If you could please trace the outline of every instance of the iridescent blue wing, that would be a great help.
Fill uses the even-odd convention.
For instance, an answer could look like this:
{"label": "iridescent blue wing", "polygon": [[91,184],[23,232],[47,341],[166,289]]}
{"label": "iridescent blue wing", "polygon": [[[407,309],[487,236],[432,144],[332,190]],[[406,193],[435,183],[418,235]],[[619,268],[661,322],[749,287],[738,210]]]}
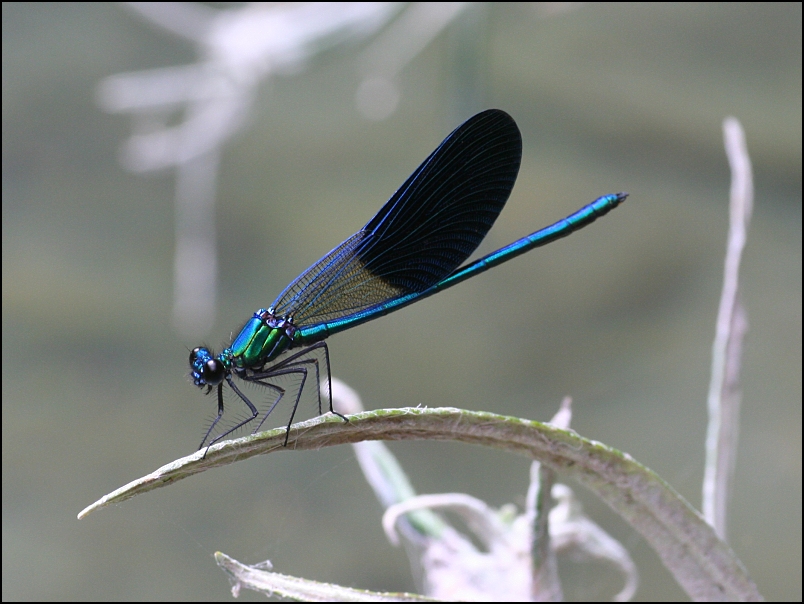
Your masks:
{"label": "iridescent blue wing", "polygon": [[272,306],[277,316],[292,316],[296,325],[300,327],[345,317],[411,293],[424,291],[452,272],[476,249],[491,227],[504,206],[514,185],[520,165],[522,145],[519,131],[513,119],[503,111],[492,109],[475,115],[448,135],[365,226],[306,270],[283,291]]}

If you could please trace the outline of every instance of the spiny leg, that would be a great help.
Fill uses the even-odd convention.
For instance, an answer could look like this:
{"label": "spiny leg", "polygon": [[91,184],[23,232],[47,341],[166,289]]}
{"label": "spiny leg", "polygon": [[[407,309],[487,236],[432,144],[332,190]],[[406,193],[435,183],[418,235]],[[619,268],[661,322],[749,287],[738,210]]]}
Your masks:
{"label": "spiny leg", "polygon": [[[287,446],[289,438],[289,432],[306,382],[308,368],[301,366],[305,362],[290,365],[278,370],[272,370],[268,373],[261,374],[261,379],[249,379],[249,381],[271,388],[279,388],[279,387],[264,380],[272,379],[284,375],[288,375],[297,374],[301,375],[301,380],[296,392],[297,392],[288,424],[286,428],[286,434],[283,446]],[[259,430],[285,393],[285,389],[273,403],[255,430],[255,434]]]}
{"label": "spiny leg", "polygon": [[[248,407],[252,415],[239,423],[230,429],[215,437],[208,443],[207,448],[234,432],[246,424],[254,420],[259,414],[258,410],[244,394],[240,390],[235,384],[231,377],[227,375],[226,380],[229,385],[238,396]],[[222,383],[218,386],[219,390],[218,399],[219,397],[219,414],[208,431],[204,441],[208,437],[212,430],[220,419],[223,413]],[[203,441],[201,446],[203,447]]]}
{"label": "spiny leg", "polygon": [[[284,445],[287,446],[290,428],[294,419],[307,378],[310,364],[314,367],[316,380],[319,414],[322,414],[321,391],[321,379],[320,362],[326,366],[327,390],[330,412],[347,422],[348,418],[334,410],[332,400],[331,376],[328,349],[325,342],[318,342],[283,359],[266,370],[254,372],[247,376],[239,376],[246,381],[258,384],[279,393],[254,431],[258,431],[285,394],[286,390],[267,380],[284,375],[297,374],[301,375],[301,380],[286,431]],[[231,376],[227,375],[225,380],[251,412],[251,416],[207,442],[207,440],[223,417],[224,410],[223,393],[223,383],[218,385],[218,413],[206,433],[199,450],[207,443],[208,448],[257,418],[260,413],[251,401],[236,385]],[[319,359],[315,356],[323,349],[323,358]]]}
{"label": "spiny leg", "polygon": [[[321,382],[320,361],[325,364],[327,371],[327,384],[329,404],[329,411],[348,422],[348,418],[334,410],[332,403],[331,390],[331,377],[328,350],[325,342],[318,342],[298,352],[288,356],[264,371],[253,374],[243,379],[268,387],[279,388],[279,387],[266,381],[282,375],[299,374],[301,378],[291,414],[287,427],[284,445],[286,446],[289,438],[289,431],[296,413],[307,378],[310,364],[314,367],[316,380],[319,414],[323,413],[321,401]],[[269,410],[264,416],[255,432],[259,429],[278,403],[285,391],[282,389],[282,394],[274,402]],[[323,348],[323,359],[315,357]]]}
{"label": "spiny leg", "polygon": [[[348,418],[340,413],[334,410],[332,396],[332,382],[328,348],[325,342],[322,341],[311,346],[308,350],[314,348],[322,348],[324,353],[324,363],[326,367],[327,377],[327,386],[330,412],[338,416],[346,422],[348,423]],[[318,365],[316,359],[317,378],[320,384],[320,376],[318,373]],[[319,412],[321,411],[320,390],[319,386]]]}
{"label": "spiny leg", "polygon": [[218,402],[218,412],[217,416],[213,421],[206,433],[198,449],[199,450],[204,447],[204,444],[209,436],[212,432],[215,427],[222,417],[224,412],[224,406],[222,392],[222,383],[217,386]]}
{"label": "spiny leg", "polygon": [[321,403],[321,379],[319,363],[319,359],[315,355],[319,350],[323,350],[323,357],[322,361],[326,368],[327,386],[327,395],[329,403],[329,411],[338,416],[346,422],[350,421],[344,415],[334,410],[332,399],[332,383],[328,347],[324,341],[313,344],[296,354],[285,360],[292,361],[305,355],[309,355],[309,358],[298,363],[311,363],[315,365],[319,408],[319,414],[323,414]]}

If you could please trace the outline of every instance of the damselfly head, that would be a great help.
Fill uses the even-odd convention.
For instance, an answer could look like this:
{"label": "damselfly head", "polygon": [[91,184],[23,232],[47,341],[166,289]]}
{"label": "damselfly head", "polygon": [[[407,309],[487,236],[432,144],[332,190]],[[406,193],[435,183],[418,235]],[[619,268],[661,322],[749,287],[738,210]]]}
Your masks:
{"label": "damselfly head", "polygon": [[191,352],[189,359],[191,371],[191,376],[195,385],[201,388],[208,386],[207,393],[215,386],[221,383],[226,378],[226,368],[221,360],[217,358],[205,347],[196,347]]}

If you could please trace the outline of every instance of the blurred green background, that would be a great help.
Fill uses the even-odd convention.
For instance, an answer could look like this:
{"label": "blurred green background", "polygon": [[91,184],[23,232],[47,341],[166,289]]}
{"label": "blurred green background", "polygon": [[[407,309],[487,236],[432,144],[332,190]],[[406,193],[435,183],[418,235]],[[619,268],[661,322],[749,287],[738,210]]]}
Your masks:
{"label": "blurred green background", "polygon": [[[400,108],[385,122],[368,122],[355,110],[356,58],[366,44],[345,45],[314,57],[303,70],[262,85],[250,124],[223,149],[217,203],[220,286],[217,318],[205,343],[218,350],[256,309],[268,305],[299,272],[365,223],[445,135],[476,110],[498,106],[516,118],[525,140],[522,169],[511,199],[480,251],[485,253],[556,220],[602,194],[628,190],[628,202],[592,227],[411,307],[331,339],[332,372],[358,391],[368,408],[416,405],[465,407],[547,421],[566,394],[574,398],[573,427],[581,434],[619,448],[656,471],[696,507],[700,506],[706,395],[728,220],[729,173],[722,145],[721,121],[734,114],[744,126],[755,172],[755,213],[744,258],[741,285],[751,324],[744,353],[742,423],[730,525],[730,543],[767,599],[801,601],[801,129],[801,3],[592,4],[549,17],[536,5],[496,4],[485,12],[469,52],[460,22],[449,27],[402,70]],[[249,564],[270,558],[278,572],[378,590],[416,590],[404,551],[388,545],[380,526],[381,511],[347,447],[260,457],[189,479],[77,521],[75,514],[102,495],[194,449],[215,406],[187,381],[187,349],[199,345],[171,329],[175,178],[172,172],[146,177],[122,170],[116,156],[130,129],[124,116],[103,114],[94,100],[97,83],[111,74],[194,62],[194,50],[115,4],[3,3],[3,600],[230,600],[229,584],[211,556],[218,549]],[[392,443],[419,493],[467,492],[495,506],[524,502],[529,461],[462,444]],[[673,600],[686,597],[643,540],[604,505],[579,489],[587,512],[626,545],[640,567],[639,600]],[[618,578],[589,564],[561,566],[569,599],[609,598],[618,588]],[[456,77],[465,52],[474,63],[469,77]]]}

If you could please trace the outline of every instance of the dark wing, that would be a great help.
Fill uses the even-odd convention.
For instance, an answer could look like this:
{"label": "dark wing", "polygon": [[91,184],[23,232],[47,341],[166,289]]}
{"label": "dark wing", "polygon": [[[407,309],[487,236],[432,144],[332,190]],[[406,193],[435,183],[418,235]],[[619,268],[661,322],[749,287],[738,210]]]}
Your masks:
{"label": "dark wing", "polygon": [[514,185],[521,161],[521,136],[513,119],[503,111],[493,109],[478,113],[449,134],[365,226],[305,271],[282,292],[272,306],[278,316],[292,316],[299,327],[341,318],[411,293],[423,292],[452,272],[476,249],[500,213]]}

